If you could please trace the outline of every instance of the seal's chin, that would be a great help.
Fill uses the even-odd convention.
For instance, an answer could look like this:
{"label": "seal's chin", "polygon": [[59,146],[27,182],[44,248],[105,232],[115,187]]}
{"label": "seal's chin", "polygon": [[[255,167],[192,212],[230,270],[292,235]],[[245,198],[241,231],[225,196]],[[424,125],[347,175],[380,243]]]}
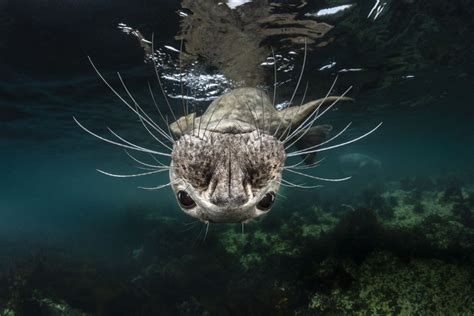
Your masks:
{"label": "seal's chin", "polygon": [[183,209],[183,211],[189,215],[199,219],[204,222],[215,223],[245,223],[268,212],[259,211],[255,206],[250,208],[248,207],[230,207],[208,208],[198,207],[192,210],[187,210]]}

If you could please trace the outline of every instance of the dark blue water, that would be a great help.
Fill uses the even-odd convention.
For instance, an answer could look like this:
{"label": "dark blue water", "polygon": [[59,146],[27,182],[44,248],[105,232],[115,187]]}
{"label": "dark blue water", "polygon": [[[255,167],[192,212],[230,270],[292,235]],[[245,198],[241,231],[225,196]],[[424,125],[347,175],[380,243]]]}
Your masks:
{"label": "dark blue water", "polygon": [[[292,174],[283,175],[294,183],[325,186],[309,190],[282,188],[275,208],[267,216],[247,225],[243,236],[240,225],[211,225],[205,240],[202,226],[181,212],[169,187],[159,191],[143,191],[137,186],[154,186],[169,182],[167,174],[128,179],[109,178],[95,169],[129,174],[138,170],[122,149],[99,141],[79,128],[73,117],[95,132],[106,136],[108,127],[143,146],[160,149],[142,127],[139,120],[102,83],[87,60],[88,55],[123,94],[115,73],[119,71],[139,101],[159,121],[148,94],[147,81],[154,81],[153,64],[143,62],[143,53],[135,40],[116,28],[120,21],[156,36],[155,47],[180,46],[173,38],[179,28],[178,1],[141,2],[119,1],[6,1],[0,4],[0,22],[7,29],[0,37],[0,275],[0,315],[128,315],[289,314],[401,313],[470,314],[474,309],[472,294],[474,229],[474,134],[472,34],[471,2],[458,0],[451,4],[405,1],[402,6],[389,2],[378,19],[366,18],[374,3],[361,0],[350,14],[365,22],[352,29],[346,20],[334,22],[334,44],[309,53],[303,81],[310,81],[308,100],[323,97],[339,69],[362,68],[362,72],[339,72],[336,94],[353,84],[354,103],[341,103],[323,118],[322,123],[333,125],[336,131],[352,121],[352,127],[341,142],[359,136],[383,121],[382,128],[359,142],[320,154],[326,160],[309,174],[326,177],[340,177],[349,172],[354,177],[345,183],[323,183]],[[278,102],[290,99],[302,61],[301,53],[294,59],[295,71],[281,74]],[[344,170],[340,157],[357,153],[382,163],[368,168]],[[301,14],[336,5],[328,2],[309,5]],[[419,278],[417,282],[396,283],[391,277]],[[165,80],[169,91],[179,91],[179,85]],[[172,98],[172,107],[179,113],[182,101]],[[365,288],[383,294],[360,297]],[[336,60],[336,67],[323,72],[318,69]],[[204,110],[210,101],[195,102],[199,110]],[[398,67],[398,60],[411,61],[410,67]],[[451,293],[459,293],[459,301],[451,298]],[[436,293],[426,289],[436,287]]]}

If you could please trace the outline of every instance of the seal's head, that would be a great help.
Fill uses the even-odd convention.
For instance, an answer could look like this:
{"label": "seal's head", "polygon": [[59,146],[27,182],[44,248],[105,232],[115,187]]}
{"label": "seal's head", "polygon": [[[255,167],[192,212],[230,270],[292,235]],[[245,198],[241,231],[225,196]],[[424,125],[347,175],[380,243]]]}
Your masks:
{"label": "seal's head", "polygon": [[170,174],[171,183],[179,204],[184,212],[205,222],[224,223],[244,222],[268,212],[272,207],[281,179],[281,173],[284,165],[285,155],[283,144],[276,138],[267,134],[261,134],[257,131],[235,134],[210,132],[205,135],[184,135],[173,146]]}

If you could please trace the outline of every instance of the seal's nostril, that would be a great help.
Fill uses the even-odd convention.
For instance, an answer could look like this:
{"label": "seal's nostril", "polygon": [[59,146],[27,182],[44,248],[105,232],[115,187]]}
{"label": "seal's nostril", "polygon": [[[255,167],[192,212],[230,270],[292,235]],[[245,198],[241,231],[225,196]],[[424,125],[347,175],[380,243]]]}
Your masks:
{"label": "seal's nostril", "polygon": [[227,204],[227,198],[219,196],[215,196],[210,199],[211,203],[212,203],[217,206],[223,206]]}
{"label": "seal's nostril", "polygon": [[233,196],[224,196],[222,195],[214,196],[210,199],[211,203],[212,203],[217,206],[222,206],[237,207],[241,206],[247,202],[248,201],[248,197],[247,196],[242,194],[243,195]]}

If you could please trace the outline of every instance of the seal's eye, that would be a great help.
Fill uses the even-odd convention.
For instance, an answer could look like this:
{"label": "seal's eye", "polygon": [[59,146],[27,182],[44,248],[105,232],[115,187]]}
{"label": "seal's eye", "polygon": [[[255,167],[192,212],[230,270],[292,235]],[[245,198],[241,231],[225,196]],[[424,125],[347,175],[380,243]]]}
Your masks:
{"label": "seal's eye", "polygon": [[186,209],[190,209],[196,206],[196,204],[189,194],[187,192],[183,191],[179,191],[177,194],[177,198],[181,206]]}
{"label": "seal's eye", "polygon": [[259,210],[266,211],[270,209],[273,204],[275,200],[275,193],[273,192],[267,192],[257,205],[257,207]]}

